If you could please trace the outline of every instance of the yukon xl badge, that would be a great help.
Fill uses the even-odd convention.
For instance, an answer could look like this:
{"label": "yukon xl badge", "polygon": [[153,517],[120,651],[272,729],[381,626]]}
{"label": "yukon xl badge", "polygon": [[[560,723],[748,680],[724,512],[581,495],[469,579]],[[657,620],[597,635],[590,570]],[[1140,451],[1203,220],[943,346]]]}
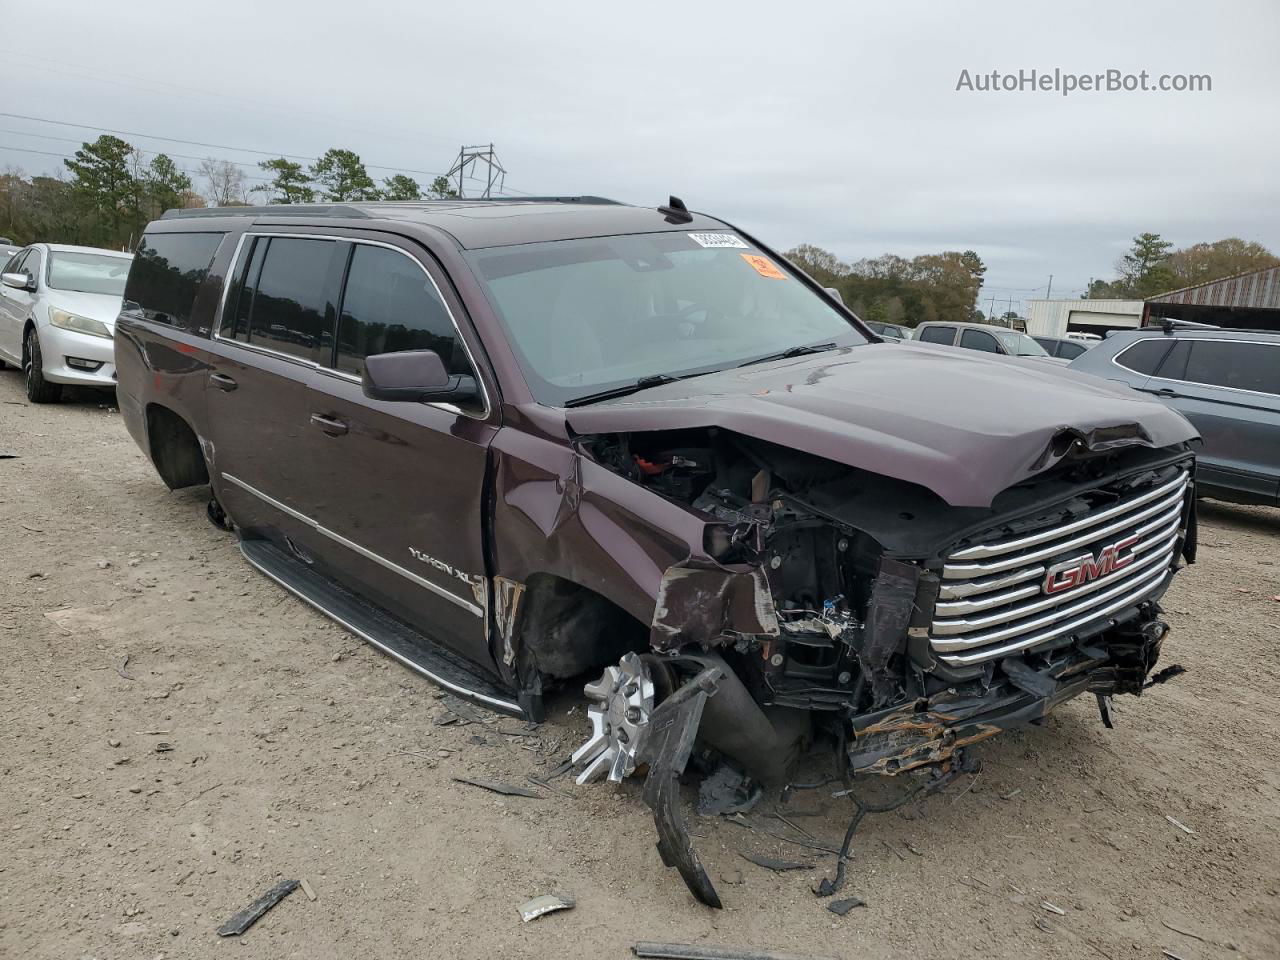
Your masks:
{"label": "yukon xl badge", "polygon": [[1139,535],[1133,535],[1101,549],[1097,556],[1088,554],[1053,565],[1048,569],[1043,586],[1044,593],[1052,595],[1076,588],[1127,566],[1135,560],[1132,548],[1142,539]]}

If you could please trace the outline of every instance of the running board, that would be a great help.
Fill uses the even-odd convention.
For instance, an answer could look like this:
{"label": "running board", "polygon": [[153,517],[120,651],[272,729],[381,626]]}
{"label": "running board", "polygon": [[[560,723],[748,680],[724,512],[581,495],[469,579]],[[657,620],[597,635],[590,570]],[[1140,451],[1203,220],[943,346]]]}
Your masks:
{"label": "running board", "polygon": [[350,592],[264,539],[240,540],[240,550],[251,565],[295,595],[384,653],[451,693],[494,711],[524,719],[526,714],[512,697],[468,663],[433,640],[391,617],[367,601]]}

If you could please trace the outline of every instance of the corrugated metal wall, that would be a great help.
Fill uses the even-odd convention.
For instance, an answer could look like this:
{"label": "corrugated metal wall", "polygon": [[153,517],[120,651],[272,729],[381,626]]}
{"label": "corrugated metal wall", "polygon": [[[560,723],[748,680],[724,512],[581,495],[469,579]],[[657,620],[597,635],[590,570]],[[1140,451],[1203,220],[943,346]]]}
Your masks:
{"label": "corrugated metal wall", "polygon": [[1148,300],[1151,304],[1172,303],[1256,309],[1280,309],[1280,266],[1223,279],[1159,295]]}

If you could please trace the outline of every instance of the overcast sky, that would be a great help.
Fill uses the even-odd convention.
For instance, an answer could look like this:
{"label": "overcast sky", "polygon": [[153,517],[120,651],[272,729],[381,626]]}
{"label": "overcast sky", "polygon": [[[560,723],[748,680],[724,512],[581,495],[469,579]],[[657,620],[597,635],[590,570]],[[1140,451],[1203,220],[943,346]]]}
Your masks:
{"label": "overcast sky", "polygon": [[[1136,233],[1152,229],[1180,245],[1236,235],[1280,249],[1280,57],[1280,2],[1126,2],[767,3],[745,2],[397,2],[132,0],[124,4],[64,0],[24,5],[18,29],[6,28],[4,111],[86,125],[308,157],[340,145],[385,168],[446,171],[461,144],[494,141],[512,189],[531,193],[592,193],[652,206],[677,193],[693,208],[724,217],[780,248],[813,242],[846,258],[973,248],[989,266],[983,299],[1040,296],[1052,272],[1054,295],[1077,296],[1091,277],[1111,277],[1113,263]],[[961,74],[1040,71],[1210,74],[1212,92],[997,92],[956,91]],[[60,166],[60,158],[11,148],[70,153],[89,130],[0,116],[0,163],[42,173]],[[130,136],[143,149],[256,162],[256,154]]]}

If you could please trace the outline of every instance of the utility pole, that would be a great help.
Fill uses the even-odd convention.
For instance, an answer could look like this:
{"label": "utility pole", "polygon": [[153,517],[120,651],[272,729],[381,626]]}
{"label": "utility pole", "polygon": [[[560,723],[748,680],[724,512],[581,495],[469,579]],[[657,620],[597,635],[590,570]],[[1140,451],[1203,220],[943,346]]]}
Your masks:
{"label": "utility pole", "polygon": [[480,196],[486,199],[490,198],[495,187],[501,192],[505,181],[505,169],[497,158],[493,144],[462,147],[446,177],[452,179],[456,176],[456,190],[459,197],[465,197],[465,179],[481,179],[474,176],[476,165],[481,163],[485,165],[484,188]]}
{"label": "utility pole", "polygon": [[1049,274],[1049,280],[1046,295],[1046,299],[1051,299],[1052,284],[1053,280],[1053,275]]}

